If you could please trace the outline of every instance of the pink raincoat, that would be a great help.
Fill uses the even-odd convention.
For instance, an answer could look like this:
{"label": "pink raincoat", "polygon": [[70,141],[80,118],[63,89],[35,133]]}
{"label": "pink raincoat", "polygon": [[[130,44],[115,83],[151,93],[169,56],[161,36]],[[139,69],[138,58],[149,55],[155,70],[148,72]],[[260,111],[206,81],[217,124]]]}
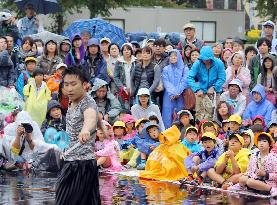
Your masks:
{"label": "pink raincoat", "polygon": [[[277,165],[276,167],[277,161],[277,154],[273,152],[271,152],[266,156],[264,157],[263,168],[265,172],[269,174],[269,179],[264,181],[267,183],[267,184],[273,187],[277,187]],[[251,178],[257,178],[257,176],[256,174],[258,170],[258,166],[257,165],[258,161],[258,157],[256,154],[251,156],[248,166],[248,168],[246,174],[248,176]]]}

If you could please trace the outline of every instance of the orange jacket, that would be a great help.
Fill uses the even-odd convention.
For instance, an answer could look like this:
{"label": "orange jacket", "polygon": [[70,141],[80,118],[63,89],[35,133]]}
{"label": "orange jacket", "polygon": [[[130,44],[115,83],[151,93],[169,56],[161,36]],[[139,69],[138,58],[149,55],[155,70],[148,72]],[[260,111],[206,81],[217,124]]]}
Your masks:
{"label": "orange jacket", "polygon": [[50,78],[47,82],[47,87],[50,89],[51,93],[58,92],[60,83],[62,80],[62,76],[60,76],[56,71],[53,76],[53,77]]}

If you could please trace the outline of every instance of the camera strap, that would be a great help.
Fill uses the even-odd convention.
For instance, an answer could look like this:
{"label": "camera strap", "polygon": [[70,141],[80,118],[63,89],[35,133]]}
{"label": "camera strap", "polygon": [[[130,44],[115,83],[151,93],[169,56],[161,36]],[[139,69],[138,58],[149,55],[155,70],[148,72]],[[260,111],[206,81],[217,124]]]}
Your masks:
{"label": "camera strap", "polygon": [[25,148],[25,141],[26,141],[25,137],[24,137],[21,148],[20,149],[19,154],[17,155],[21,156]]}

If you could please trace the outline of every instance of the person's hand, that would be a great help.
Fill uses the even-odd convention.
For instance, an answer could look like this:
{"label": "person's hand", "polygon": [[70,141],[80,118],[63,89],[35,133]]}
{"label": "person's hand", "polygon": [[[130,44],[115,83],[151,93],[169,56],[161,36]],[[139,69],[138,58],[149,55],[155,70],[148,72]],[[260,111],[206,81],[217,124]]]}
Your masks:
{"label": "person's hand", "polygon": [[150,147],[151,150],[154,150],[156,147],[152,145]]}
{"label": "person's hand", "polygon": [[191,170],[193,174],[194,173],[197,172],[199,170],[199,166],[193,166]]}
{"label": "person's hand", "polygon": [[226,173],[230,175],[234,174],[233,173],[232,169],[231,169],[227,167],[226,166],[225,173]]}
{"label": "person's hand", "polygon": [[231,150],[229,150],[229,156],[231,159],[235,157],[235,153]]}
{"label": "person's hand", "polygon": [[28,143],[32,142],[32,133],[27,133],[25,137],[25,138]]}
{"label": "person's hand", "polygon": [[104,120],[104,117],[102,113],[100,112],[98,112],[99,118],[102,120]]}
{"label": "person's hand", "polygon": [[266,172],[262,169],[259,169],[257,173],[257,176],[263,177],[266,176]]}
{"label": "person's hand", "polygon": [[107,114],[105,115],[104,116],[104,120],[108,122],[109,122],[109,115]]}
{"label": "person's hand", "polygon": [[228,150],[225,154],[225,161],[227,162],[229,160],[230,156],[230,154]]}
{"label": "person's hand", "polygon": [[81,144],[83,144],[87,142],[89,140],[90,136],[90,132],[88,131],[81,131],[81,132],[78,137]]}
{"label": "person's hand", "polygon": [[210,87],[207,92],[208,95],[213,95],[215,90],[214,91],[214,87]]}
{"label": "person's hand", "polygon": [[200,91],[197,91],[196,95],[199,97],[203,97],[204,95],[203,91],[202,90],[198,90]]}
{"label": "person's hand", "polygon": [[25,128],[21,125],[20,124],[17,128],[17,133],[16,131],[17,137],[21,137],[25,132]]}

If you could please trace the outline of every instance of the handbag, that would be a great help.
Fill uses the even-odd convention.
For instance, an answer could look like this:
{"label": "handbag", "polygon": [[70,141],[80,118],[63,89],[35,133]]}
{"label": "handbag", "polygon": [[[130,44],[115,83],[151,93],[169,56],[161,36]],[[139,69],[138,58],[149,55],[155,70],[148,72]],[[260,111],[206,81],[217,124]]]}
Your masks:
{"label": "handbag", "polygon": [[195,108],[196,102],[196,98],[194,93],[191,88],[187,88],[183,93],[184,102],[184,106],[186,110],[190,110]]}

